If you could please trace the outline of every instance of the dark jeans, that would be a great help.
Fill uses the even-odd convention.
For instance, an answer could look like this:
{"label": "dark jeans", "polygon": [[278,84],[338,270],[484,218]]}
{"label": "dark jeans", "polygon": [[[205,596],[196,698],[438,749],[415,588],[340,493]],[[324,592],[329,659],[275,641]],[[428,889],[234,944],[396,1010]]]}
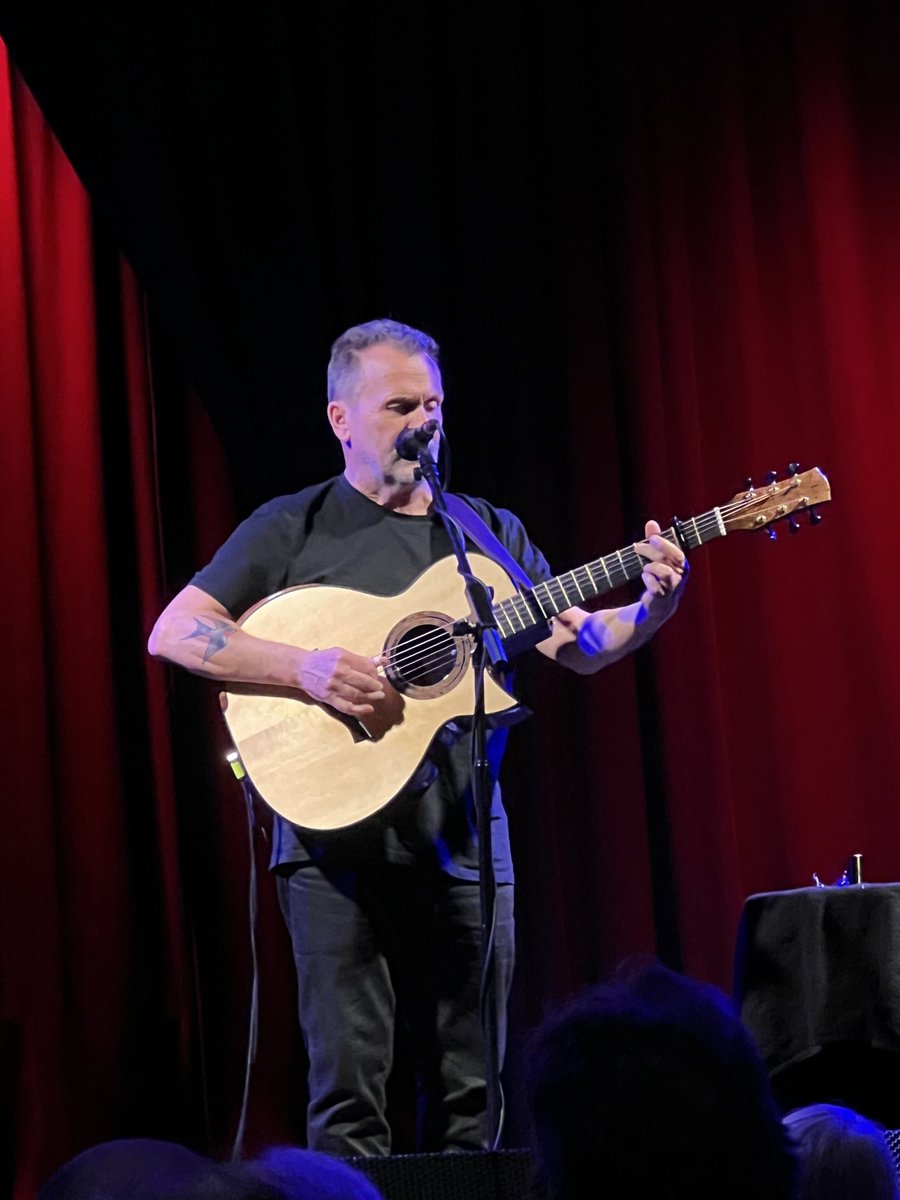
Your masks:
{"label": "dark jeans", "polygon": [[[426,1105],[420,1150],[472,1150],[484,1148],[486,1095],[479,1001],[481,950],[479,886],[435,871],[426,872],[410,867],[380,864],[376,867],[337,873],[306,864],[278,878],[279,899],[291,936],[298,978],[300,1022],[309,1059],[308,1145],[313,1149],[339,1155],[385,1155],[391,1152],[391,1135],[386,1116],[386,1087],[393,1063],[395,1019],[407,1021],[415,1049]],[[514,959],[513,886],[498,888],[495,966],[501,1063],[505,1044],[506,1010]]]}

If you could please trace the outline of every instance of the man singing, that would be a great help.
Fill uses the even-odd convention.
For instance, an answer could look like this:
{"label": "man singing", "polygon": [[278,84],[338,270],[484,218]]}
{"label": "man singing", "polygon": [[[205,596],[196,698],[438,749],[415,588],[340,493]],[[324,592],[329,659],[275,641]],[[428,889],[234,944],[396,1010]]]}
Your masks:
{"label": "man singing", "polygon": [[[395,798],[373,816],[333,832],[309,831],[275,817],[272,864],[296,962],[301,1027],[309,1058],[308,1144],[314,1149],[341,1155],[387,1155],[392,1147],[385,1102],[399,1001],[415,1032],[427,1105],[422,1150],[469,1150],[485,1148],[486,1092],[479,996],[481,953],[477,830],[472,801],[471,733],[456,729],[435,739],[423,765]],[[246,519],[160,615],[148,644],[151,653],[213,680],[291,688],[349,718],[371,718],[388,698],[382,661],[341,647],[304,646],[264,640],[242,630],[236,621],[253,605],[279,591],[302,584],[328,584],[386,597],[405,590],[430,566],[454,552],[427,482],[396,448],[399,435],[444,415],[438,344],[427,334],[391,320],[376,320],[347,330],[334,343],[327,373],[327,416],[344,454],[344,473],[267,503]],[[590,612],[574,606],[556,616],[538,650],[579,674],[597,671],[643,645],[676,609],[688,571],[683,553],[650,521],[636,550],[643,560],[643,596],[627,606]],[[497,891],[495,970],[501,1059],[505,1035],[505,1010],[513,967],[513,876],[506,822],[496,776],[505,730],[488,734],[492,778],[492,842]],[[463,498],[535,584],[552,576],[547,563],[514,514],[479,499]]]}

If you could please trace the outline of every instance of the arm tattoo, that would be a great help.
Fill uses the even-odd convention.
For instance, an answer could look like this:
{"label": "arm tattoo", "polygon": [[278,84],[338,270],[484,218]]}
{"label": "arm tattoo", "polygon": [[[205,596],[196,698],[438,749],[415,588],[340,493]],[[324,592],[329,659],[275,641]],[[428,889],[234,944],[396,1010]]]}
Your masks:
{"label": "arm tattoo", "polygon": [[229,637],[236,632],[238,627],[227,622],[216,620],[212,626],[195,617],[196,627],[194,631],[184,636],[181,640],[188,640],[200,637],[208,637],[208,644],[203,656],[204,663],[225,646]]}

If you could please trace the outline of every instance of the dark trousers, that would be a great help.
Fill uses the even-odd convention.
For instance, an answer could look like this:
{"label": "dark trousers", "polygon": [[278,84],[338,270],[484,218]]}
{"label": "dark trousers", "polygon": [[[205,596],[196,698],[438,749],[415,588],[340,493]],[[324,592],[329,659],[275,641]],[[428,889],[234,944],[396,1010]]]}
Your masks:
{"label": "dark trousers", "polygon": [[[386,1115],[386,1087],[393,1063],[395,1021],[403,1021],[415,1049],[424,1108],[419,1150],[474,1150],[486,1147],[484,1058],[479,1003],[481,968],[481,916],[478,884],[456,880],[442,873],[392,864],[337,873],[307,863],[278,878],[279,899],[292,941],[298,979],[300,1022],[309,1059],[308,1147],[336,1155],[385,1155],[391,1153],[391,1135]],[[498,888],[495,967],[501,1064],[505,1044],[506,1008],[514,961],[513,886]]]}

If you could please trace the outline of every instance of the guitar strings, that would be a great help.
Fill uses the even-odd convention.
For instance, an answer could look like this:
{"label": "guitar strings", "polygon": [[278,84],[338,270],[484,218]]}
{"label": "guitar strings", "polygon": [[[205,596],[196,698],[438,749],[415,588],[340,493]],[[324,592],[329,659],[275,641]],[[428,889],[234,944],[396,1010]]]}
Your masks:
{"label": "guitar strings", "polygon": [[[407,645],[387,653],[388,665],[396,669],[402,666],[405,670],[410,667],[419,667],[440,657],[448,651],[456,657],[455,640],[444,631],[456,623],[450,621],[447,626],[432,626],[432,635],[425,635],[416,641],[425,642],[410,653]],[[449,645],[446,639],[450,637]]]}
{"label": "guitar strings", "polygon": [[[410,682],[420,677],[444,658],[451,657],[455,662],[457,655],[455,640],[449,632],[456,623],[455,619],[429,626],[427,631],[403,642],[386,654],[388,665],[398,671],[402,670]],[[777,488],[774,493],[767,491],[761,494],[747,495],[720,508],[719,512],[725,520],[763,501],[770,502],[775,497],[791,489],[795,484]],[[449,643],[443,639],[450,637]]]}
{"label": "guitar strings", "polygon": [[769,502],[776,497],[795,489],[798,485],[793,482],[781,485],[773,493],[766,489],[759,493],[749,493],[740,499],[721,507],[719,511],[724,517],[725,513],[729,515],[764,501]]}
{"label": "guitar strings", "polygon": [[413,683],[428,676],[432,670],[440,667],[444,670],[440,678],[444,678],[451,668],[456,664],[457,656],[454,650],[451,658],[444,664],[442,655],[433,656],[416,664],[417,670],[404,672],[404,682]]}

